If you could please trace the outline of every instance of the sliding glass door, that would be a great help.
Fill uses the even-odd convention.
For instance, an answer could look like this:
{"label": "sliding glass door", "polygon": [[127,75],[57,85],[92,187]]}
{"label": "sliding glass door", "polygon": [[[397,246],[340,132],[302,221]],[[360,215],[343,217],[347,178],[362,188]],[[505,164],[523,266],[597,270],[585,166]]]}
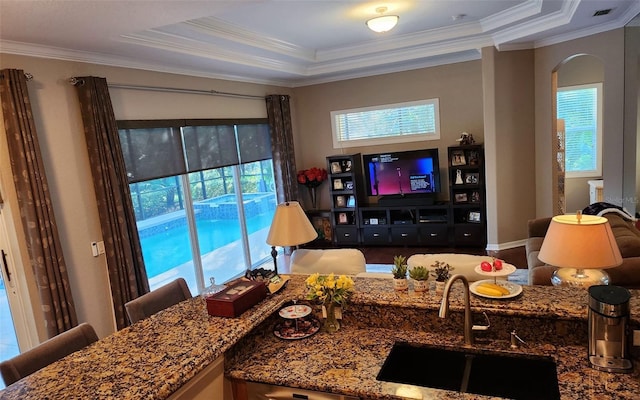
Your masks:
{"label": "sliding glass door", "polygon": [[[265,241],[276,206],[276,198],[268,130],[264,124],[245,124],[241,125],[208,126],[204,125],[179,127],[179,135],[175,129],[123,129],[120,134],[128,170],[131,176],[154,176],[149,171],[167,171],[172,163],[178,173],[163,177],[132,182],[130,186],[147,274],[152,290],[178,277],[185,277],[193,294],[197,293],[210,284],[210,279],[215,278],[216,283],[222,283],[244,274],[246,270],[262,263],[270,257],[270,250]],[[156,161],[161,153],[180,148],[180,154],[167,155],[163,166],[144,165],[141,161],[150,156]],[[179,147],[171,143],[174,138],[179,138]],[[184,166],[180,166],[180,158],[184,159]],[[135,162],[130,160],[136,154]]]}

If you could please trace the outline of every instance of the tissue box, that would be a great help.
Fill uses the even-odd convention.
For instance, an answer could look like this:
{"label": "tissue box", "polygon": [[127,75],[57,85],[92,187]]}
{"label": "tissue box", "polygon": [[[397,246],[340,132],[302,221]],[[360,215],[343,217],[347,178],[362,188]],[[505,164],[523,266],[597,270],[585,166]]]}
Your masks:
{"label": "tissue box", "polygon": [[227,287],[221,291],[205,298],[206,301],[208,314],[213,316],[232,317],[237,317],[245,311],[266,298],[267,290],[264,282],[260,281],[251,281],[250,280],[237,282]]}

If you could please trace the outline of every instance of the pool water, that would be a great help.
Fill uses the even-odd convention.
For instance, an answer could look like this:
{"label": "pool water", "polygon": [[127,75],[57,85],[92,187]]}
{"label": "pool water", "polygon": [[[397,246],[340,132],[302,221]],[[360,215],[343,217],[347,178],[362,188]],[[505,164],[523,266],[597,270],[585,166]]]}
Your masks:
{"label": "pool water", "polygon": [[[156,234],[140,238],[145,265],[148,277],[151,278],[192,260],[191,246],[186,224],[181,226],[175,226]],[[241,239],[241,232],[238,220],[226,219],[222,220],[198,220],[196,224],[201,255],[205,254]],[[266,214],[260,214],[246,219],[248,235],[270,226],[272,219],[272,215]]]}

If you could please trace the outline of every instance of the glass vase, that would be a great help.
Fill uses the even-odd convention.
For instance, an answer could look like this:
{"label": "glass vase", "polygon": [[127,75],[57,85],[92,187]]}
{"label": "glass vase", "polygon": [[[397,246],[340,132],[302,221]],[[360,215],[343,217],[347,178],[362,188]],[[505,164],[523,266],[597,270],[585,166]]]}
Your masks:
{"label": "glass vase", "polygon": [[311,201],[312,209],[316,210],[317,208],[317,194],[316,187],[313,187],[309,186],[308,188]]}
{"label": "glass vase", "polygon": [[328,333],[333,333],[337,332],[340,328],[340,324],[336,316],[336,308],[335,310],[336,304],[333,302],[328,302],[324,304],[326,312],[326,318],[324,324],[324,330]]}

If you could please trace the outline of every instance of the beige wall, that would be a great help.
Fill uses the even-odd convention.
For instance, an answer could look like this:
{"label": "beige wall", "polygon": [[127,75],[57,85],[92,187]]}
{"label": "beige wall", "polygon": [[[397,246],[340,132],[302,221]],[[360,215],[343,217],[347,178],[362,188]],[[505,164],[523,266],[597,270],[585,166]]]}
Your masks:
{"label": "beige wall", "polygon": [[[34,78],[28,85],[35,120],[47,177],[50,187],[53,205],[79,319],[91,323],[101,337],[115,330],[106,265],[103,256],[95,258],[91,255],[90,242],[102,239],[82,123],[75,88],[67,82],[73,76],[102,76],[110,83],[225,91],[262,96],[273,93],[287,94],[288,89],[127,69],[2,54],[0,68],[17,68],[33,74]],[[265,100],[241,99],[214,96],[110,89],[116,119],[125,119],[266,117]],[[10,168],[8,157],[3,156],[0,165],[4,173]],[[28,266],[28,261],[23,260],[23,266]]]}
{"label": "beige wall", "polygon": [[484,100],[485,106],[484,118],[486,143],[485,151],[487,179],[487,226],[488,249],[497,250],[517,244],[527,236],[527,220],[535,217],[535,199],[533,195],[535,178],[534,135],[534,103],[533,50],[499,52],[494,48],[484,48],[483,53]]}
{"label": "beige wall", "polygon": [[[372,153],[384,151],[397,151],[438,147],[441,170],[441,200],[448,200],[447,157],[447,147],[456,145],[462,131],[471,132],[478,143],[484,143],[482,108],[482,78],[480,60],[443,66],[304,87],[294,89],[293,101],[296,108],[297,123],[296,128],[297,135],[295,144],[298,169],[307,168],[314,166],[326,166],[325,156],[336,154]],[[441,136],[441,140],[397,144],[386,146],[375,146],[339,149],[333,149],[330,112],[337,110],[426,99],[439,98]],[[328,185],[321,186],[319,208],[329,208]],[[308,201],[307,193],[300,192],[302,201]],[[369,199],[375,203],[376,198]]]}
{"label": "beige wall", "polygon": [[605,183],[604,193],[606,201],[617,204],[622,201],[623,153],[623,142],[622,137],[624,72],[623,65],[624,49],[623,28],[554,45],[536,49],[535,54],[535,117],[536,187],[536,216],[549,216],[553,214],[552,197],[553,182],[551,169],[555,157],[552,142],[553,137],[551,108],[553,99],[551,91],[551,73],[570,57],[580,54],[590,54],[600,59],[604,65],[604,77],[603,176]]}

